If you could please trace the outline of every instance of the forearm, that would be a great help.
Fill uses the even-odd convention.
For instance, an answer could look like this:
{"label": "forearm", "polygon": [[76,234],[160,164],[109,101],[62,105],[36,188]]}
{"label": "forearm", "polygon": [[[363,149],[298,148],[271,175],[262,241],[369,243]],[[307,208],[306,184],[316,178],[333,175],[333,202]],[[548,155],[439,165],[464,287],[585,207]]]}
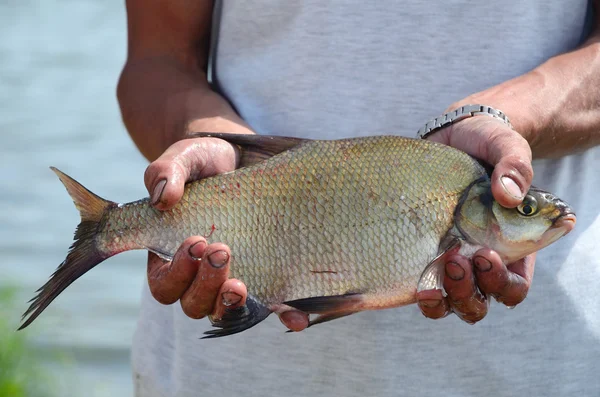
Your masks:
{"label": "forearm", "polygon": [[144,156],[152,161],[173,143],[186,137],[189,132],[197,131],[251,133],[250,129],[236,113],[225,99],[210,89],[203,71],[196,71],[192,73],[182,71],[171,59],[146,59],[138,61],[130,61],[124,68],[118,87],[119,102],[124,123],[132,138]]}
{"label": "forearm", "polygon": [[496,107],[504,111],[509,117],[515,129],[528,140],[535,158],[564,156],[600,144],[600,32],[596,31],[587,42],[576,50],[554,57],[530,72],[467,98],[458,104],[481,103]]}
{"label": "forearm", "polygon": [[586,149],[596,145],[600,144],[600,34],[597,33],[580,48],[572,52],[551,59],[537,69],[540,90],[535,93],[534,109],[531,113],[537,115],[539,122],[533,124],[530,136],[526,137],[531,145],[535,157],[554,157]]}
{"label": "forearm", "polygon": [[192,3],[180,0],[129,0],[127,4],[128,20],[128,58],[118,83],[117,94],[124,123],[132,138],[144,156],[153,161],[173,143],[186,137],[189,132],[198,131],[248,133],[252,132],[223,97],[211,90],[206,75],[212,4],[208,1]]}

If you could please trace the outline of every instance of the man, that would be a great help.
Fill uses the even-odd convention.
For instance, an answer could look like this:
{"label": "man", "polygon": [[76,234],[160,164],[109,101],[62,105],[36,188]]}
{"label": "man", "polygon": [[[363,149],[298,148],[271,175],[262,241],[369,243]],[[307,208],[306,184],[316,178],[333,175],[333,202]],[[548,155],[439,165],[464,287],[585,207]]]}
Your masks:
{"label": "man", "polygon": [[[435,3],[379,1],[223,2],[212,20],[212,2],[155,1],[128,0],[129,54],[117,89],[124,122],[142,153],[152,162],[144,178],[154,205],[160,210],[170,209],[181,197],[184,182],[235,169],[237,160],[235,148],[220,139],[185,139],[191,131],[273,134],[316,138],[334,138],[391,133],[410,136],[433,115],[469,103],[483,104],[505,111],[515,129],[485,115],[469,118],[433,134],[430,139],[457,147],[496,166],[492,178],[494,198],[506,207],[516,207],[533,180],[532,156],[561,158],[536,162],[536,184],[565,198],[577,210],[579,222],[575,232],[540,254],[534,293],[520,309],[508,313],[497,306],[483,322],[472,328],[452,317],[436,323],[425,320],[412,307],[359,314],[292,335],[286,335],[272,320],[237,336],[208,341],[196,340],[209,321],[193,321],[211,313],[218,318],[226,307],[243,306],[247,292],[242,282],[228,278],[230,249],[221,243],[207,244],[202,236],[189,236],[170,264],[150,254],[148,261],[148,282],[133,351],[136,390],[140,396],[190,396],[237,392],[252,395],[389,395],[442,394],[446,395],[589,394],[600,387],[593,367],[600,350],[600,328],[597,303],[587,301],[594,277],[600,274],[600,261],[589,250],[600,234],[596,195],[600,193],[593,167],[600,158],[600,56],[600,33],[585,0],[571,2],[507,1],[501,6],[460,1]],[[454,255],[445,266],[447,298],[438,291],[422,291],[418,296],[421,312],[432,319],[452,314],[472,324],[486,316],[490,295],[511,308],[524,300],[533,277],[534,256],[505,267],[494,252],[481,250],[470,259]],[[287,327],[298,332],[307,326],[307,314],[290,311],[278,314]],[[207,69],[211,48],[213,88],[208,84]],[[593,31],[584,28],[589,17]]]}

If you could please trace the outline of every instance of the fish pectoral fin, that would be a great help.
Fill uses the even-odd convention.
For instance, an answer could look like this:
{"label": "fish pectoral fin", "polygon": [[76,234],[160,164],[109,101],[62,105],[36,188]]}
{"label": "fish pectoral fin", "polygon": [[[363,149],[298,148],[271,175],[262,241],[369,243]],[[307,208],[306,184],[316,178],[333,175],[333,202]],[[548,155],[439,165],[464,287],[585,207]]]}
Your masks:
{"label": "fish pectoral fin", "polygon": [[360,293],[349,293],[341,295],[313,297],[283,302],[287,305],[306,313],[331,314],[342,312],[359,311],[358,309],[363,302],[363,295]]}
{"label": "fish pectoral fin", "polygon": [[216,319],[209,317],[212,324],[217,329],[206,331],[201,339],[206,339],[226,336],[238,333],[246,330],[261,322],[271,314],[271,310],[248,294],[245,305],[234,309],[230,309],[226,310],[222,318]]}
{"label": "fish pectoral fin", "polygon": [[443,286],[445,258],[452,252],[457,251],[461,244],[461,240],[457,238],[445,238],[440,245],[440,252],[425,268],[420,277],[417,288],[417,292],[436,289],[441,290],[444,296],[447,296]]}
{"label": "fish pectoral fin", "polygon": [[425,290],[441,290],[443,295],[443,296],[447,296],[443,286],[444,266],[443,261],[436,259],[428,264],[424,271],[422,273],[419,280],[417,288],[417,293]]}
{"label": "fish pectoral fin", "polygon": [[160,257],[163,261],[172,261],[173,257],[173,255],[169,253],[161,251],[155,248],[149,247],[143,247],[147,250],[155,254]]}
{"label": "fish pectoral fin", "polygon": [[250,166],[261,162],[310,140],[306,139],[290,137],[262,135],[244,134],[217,133],[201,132],[194,132],[188,135],[192,137],[210,137],[222,139],[239,147],[241,152],[240,159],[239,168]]}

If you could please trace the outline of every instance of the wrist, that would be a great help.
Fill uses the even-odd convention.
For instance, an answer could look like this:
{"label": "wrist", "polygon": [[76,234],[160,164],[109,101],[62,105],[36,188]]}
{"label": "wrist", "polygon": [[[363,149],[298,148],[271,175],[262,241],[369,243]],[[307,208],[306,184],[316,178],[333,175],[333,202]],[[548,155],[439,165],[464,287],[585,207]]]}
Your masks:
{"label": "wrist", "polygon": [[175,129],[177,135],[181,135],[176,140],[188,138],[195,132],[212,132],[242,134],[254,134],[254,132],[248,124],[234,111],[229,103],[224,98],[214,91],[209,91],[201,98],[191,98],[186,105],[189,109],[181,115],[182,119],[181,126]]}
{"label": "wrist", "polygon": [[148,160],[153,161],[175,142],[189,137],[190,132],[219,132],[252,133],[250,127],[238,116],[225,99],[211,89],[202,71],[183,71],[168,59],[129,60],[119,80],[117,93],[124,123],[130,135],[140,151]]}
{"label": "wrist", "polygon": [[468,104],[466,105],[460,106],[428,121],[417,133],[417,138],[422,139],[426,139],[431,135],[438,131],[446,128],[465,119],[478,116],[489,116],[502,122],[511,129],[513,128],[507,116],[501,111],[495,108],[486,105],[476,104]]}
{"label": "wrist", "polygon": [[166,150],[170,145],[180,140],[190,138],[193,132],[214,132],[244,134],[254,133],[251,129],[233,109],[227,100],[211,89],[206,79],[206,74],[201,76],[191,80],[178,91],[169,93],[165,102],[165,124],[163,146],[162,150]]}
{"label": "wrist", "polygon": [[540,132],[547,128],[551,119],[549,109],[545,109],[536,103],[533,93],[538,92],[544,87],[544,78],[537,71],[532,71],[526,75],[513,79],[501,84],[471,95],[459,101],[454,103],[449,107],[449,111],[471,103],[486,105],[502,111],[509,119],[515,131],[525,138],[528,143],[532,146],[537,142]]}

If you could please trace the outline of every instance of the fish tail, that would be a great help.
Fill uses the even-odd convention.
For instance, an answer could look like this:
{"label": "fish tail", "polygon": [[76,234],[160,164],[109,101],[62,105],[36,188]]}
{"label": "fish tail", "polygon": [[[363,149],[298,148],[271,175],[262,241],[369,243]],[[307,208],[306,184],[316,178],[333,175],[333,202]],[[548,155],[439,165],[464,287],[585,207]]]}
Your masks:
{"label": "fish tail", "polygon": [[47,282],[37,290],[38,294],[30,300],[31,304],[22,317],[24,321],[19,330],[24,329],[34,321],[59,294],[73,282],[98,264],[112,255],[100,251],[97,244],[97,234],[101,226],[101,221],[106,211],[117,206],[117,204],[101,198],[88,190],[72,178],[55,168],[51,167],[64,185],[73,200],[76,207],[80,211],[81,221],[75,231],[74,241],[65,260],[59,266]]}

